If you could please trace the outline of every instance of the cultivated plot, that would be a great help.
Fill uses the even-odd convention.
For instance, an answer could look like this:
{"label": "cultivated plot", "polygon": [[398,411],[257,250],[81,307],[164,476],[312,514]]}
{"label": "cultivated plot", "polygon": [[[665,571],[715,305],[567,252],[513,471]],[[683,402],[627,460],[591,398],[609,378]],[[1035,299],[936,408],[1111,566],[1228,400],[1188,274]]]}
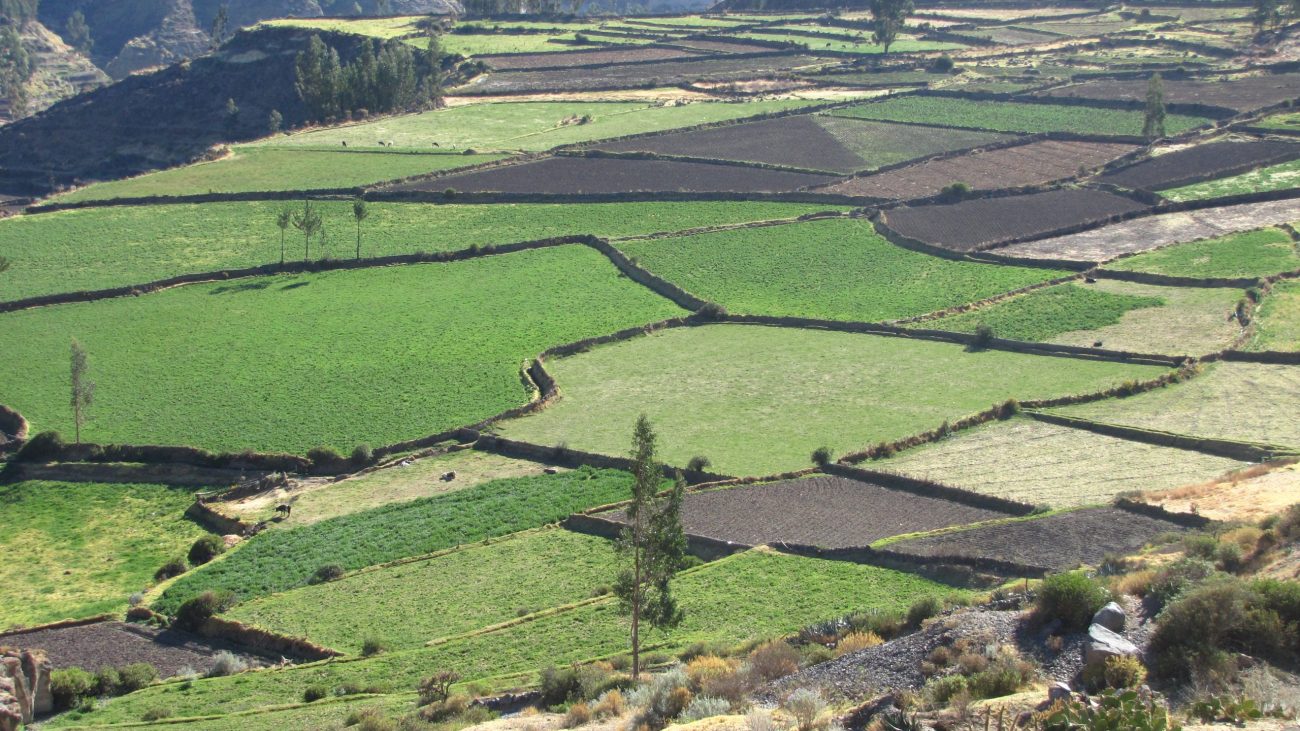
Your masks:
{"label": "cultivated plot", "polygon": [[[833,112],[837,115],[868,119],[973,128],[1007,132],[1033,133],[1059,131],[1108,135],[1140,135],[1143,121],[1142,112],[1066,105],[979,101],[961,98],[906,96],[885,101],[869,103]],[[1209,119],[1179,114],[1169,114],[1166,119],[1167,131],[1172,134],[1208,123]]]}
{"label": "cultivated plot", "polygon": [[831,219],[787,225],[749,228],[687,236],[617,243],[618,247],[646,268],[702,298],[722,304],[731,312],[859,321],[893,320],[919,315],[978,300],[1064,275],[1063,271],[961,262],[923,254],[890,244],[877,234],[870,222],[860,219]]}
{"label": "cultivated plot", "polygon": [[[1196,103],[1241,112],[1257,109],[1300,97],[1300,72],[1234,77],[1226,82],[1217,77],[1202,79],[1165,79],[1163,83],[1165,102],[1183,104]],[[1128,80],[1095,80],[1040,92],[1041,97],[1069,97],[1091,99],[1140,101],[1145,99],[1148,81],[1144,78]]]}
{"label": "cultivated plot", "polygon": [[1261,202],[1174,213],[1145,216],[1081,232],[998,248],[995,253],[1019,257],[1077,261],[1102,262],[1122,255],[1147,251],[1172,244],[1190,242],[1292,221],[1297,218],[1297,206],[1295,200]]}
{"label": "cultivated plot", "polygon": [[520,363],[549,346],[683,314],[675,305],[619,275],[603,256],[587,247],[571,246],[456,262],[248,279],[178,288],[147,296],[19,311],[0,316],[0,348],[10,356],[0,362],[0,402],[20,410],[38,430],[73,430],[67,402],[67,342],[78,337],[88,351],[97,394],[83,437],[99,442],[190,445],[220,450],[304,451],[320,444],[348,452],[360,441],[377,447],[476,422],[528,401],[519,376]]}
{"label": "cultivated plot", "polygon": [[1293,281],[1278,282],[1269,292],[1257,314],[1255,324],[1255,335],[1250,345],[1252,350],[1277,351],[1300,351],[1300,283]]}
{"label": "cultivated plot", "polygon": [[1124,555],[1136,551],[1159,535],[1186,530],[1182,525],[1113,508],[1093,508],[1076,510],[1040,518],[1014,520],[1001,524],[974,528],[891,543],[887,548],[902,553],[922,557],[961,557],[993,559],[1058,571],[1072,569],[1081,565],[1096,566],[1109,554]]}
{"label": "cultivated plot", "polygon": [[[307,251],[302,235],[290,225],[282,234],[275,221],[282,211],[301,212],[301,202],[254,201],[91,208],[0,219],[0,252],[22,276],[7,276],[0,285],[0,301],[66,292],[99,289],[145,283],[184,274],[278,264],[283,243],[285,260],[348,258],[355,256],[357,228],[351,201],[319,201],[312,205],[322,216],[326,236],[316,236]],[[785,219],[834,207],[801,203],[721,202],[651,202],[570,205],[556,204],[439,205],[370,202],[361,229],[361,257],[371,257],[458,250],[579,234],[616,237],[759,220]]]}
{"label": "cultivated plot", "polygon": [[1064,507],[1106,503],[1122,492],[1170,488],[1207,480],[1246,465],[1234,460],[1106,436],[1021,417],[961,431],[939,442],[908,450],[892,458],[868,464],[873,469],[895,472],[989,495],[1036,505]]}
{"label": "cultivated plot", "polygon": [[1267,165],[1286,161],[1300,155],[1300,144],[1278,140],[1245,141],[1224,141],[1192,146],[1170,151],[1100,176],[1099,181],[1127,188],[1154,191],[1186,184],[1199,180],[1218,177],[1226,173],[1257,165]]}
{"label": "cultivated plot", "polygon": [[183,515],[193,501],[191,489],[153,484],[117,484],[76,482],[21,481],[0,485],[0,503],[3,507],[5,530],[0,532],[0,552],[23,559],[0,562],[0,630],[17,625],[32,625],[122,611],[130,594],[145,589],[155,572],[165,561],[183,554],[206,531]]}
{"label": "cultivated plot", "polygon": [[584,69],[584,73],[578,74],[568,69],[502,72],[477,78],[469,84],[456,89],[455,93],[467,95],[488,94],[509,94],[627,88],[672,85],[699,80],[732,80],[764,77],[774,73],[824,64],[827,60],[813,55],[776,53],[766,56],[738,58],[719,57],[644,63],[613,64],[597,69]]}
{"label": "cultivated plot", "polygon": [[[857,480],[831,476],[817,476],[812,478],[715,489],[687,494],[682,507],[682,522],[686,533],[752,546],[789,543],[829,548],[862,547],[887,537],[1007,517],[1005,513],[977,508],[937,498],[924,497]],[[601,515],[622,522],[627,520],[622,510]]]}
{"label": "cultivated plot", "polygon": [[873,169],[931,155],[1004,142],[1014,139],[1013,135],[964,129],[931,128],[918,135],[917,127],[910,125],[826,115],[818,119],[819,126],[864,160],[863,169]]}
{"label": "cultivated plot", "polygon": [[[597,66],[601,65],[679,59],[698,58],[701,53],[670,47],[631,46],[626,48],[602,48],[593,50],[568,52],[494,56],[488,55],[478,57],[495,70],[505,71],[540,68]],[[563,46],[556,45],[556,50],[564,50]]]}
{"label": "cultivated plot", "polygon": [[1300,255],[1290,234],[1281,228],[1266,228],[1181,244],[1116,260],[1107,265],[1108,270],[1146,272],[1173,276],[1200,278],[1238,278],[1261,277],[1279,273],[1300,270]]}
{"label": "cultivated plot", "polygon": [[220,651],[233,652],[252,667],[267,664],[267,658],[249,654],[248,650],[220,640],[211,640],[178,630],[163,629],[143,623],[129,623],[110,620],[85,624],[50,628],[0,635],[0,640],[6,647],[43,650],[55,669],[74,667],[85,669],[116,667],[142,662],[153,666],[164,679],[193,672],[206,673],[215,663],[215,657]]}
{"label": "cultivated plot", "polygon": [[1177,201],[1198,200],[1293,188],[1300,184],[1300,159],[1292,162],[1275,165],[1224,179],[1209,181],[1161,191],[1163,197]]}
{"label": "cultivated plot", "polygon": [[1066,415],[1106,422],[1205,437],[1300,447],[1300,425],[1292,416],[1300,403],[1300,370],[1294,366],[1250,363],[1223,362],[1205,366],[1205,372],[1190,381],[1124,399],[1103,401],[1063,408],[1059,411]]}
{"label": "cultivated plot", "polygon": [[1164,368],[997,352],[968,353],[959,345],[901,338],[743,325],[719,325],[669,330],[547,363],[565,396],[542,412],[499,425],[505,437],[548,445],[566,442],[570,447],[609,454],[623,454],[634,420],[644,411],[660,432],[664,460],[683,465],[694,455],[707,455],[719,472],[741,475],[772,474],[809,465],[810,452],[825,444],[840,453],[924,431],[1013,397],[1022,400],[1096,391],[1126,380],[1158,376]]}
{"label": "cultivated plot", "polygon": [[227,158],[148,174],[124,180],[95,184],[58,197],[58,202],[75,202],[153,196],[171,196],[270,191],[288,191],[352,188],[437,171],[448,170],[500,159],[502,155],[473,155],[428,153],[326,150],[284,150],[240,146]]}

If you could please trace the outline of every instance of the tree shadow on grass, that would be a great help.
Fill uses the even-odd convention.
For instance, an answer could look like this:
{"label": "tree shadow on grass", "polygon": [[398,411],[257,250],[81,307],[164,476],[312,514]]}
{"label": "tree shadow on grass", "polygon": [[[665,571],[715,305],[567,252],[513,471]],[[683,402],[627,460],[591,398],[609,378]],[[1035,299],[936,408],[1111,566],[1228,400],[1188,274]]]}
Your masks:
{"label": "tree shadow on grass", "polygon": [[251,282],[244,282],[236,284],[219,286],[210,291],[210,295],[217,295],[262,290],[267,288],[271,285],[269,281],[253,281]]}

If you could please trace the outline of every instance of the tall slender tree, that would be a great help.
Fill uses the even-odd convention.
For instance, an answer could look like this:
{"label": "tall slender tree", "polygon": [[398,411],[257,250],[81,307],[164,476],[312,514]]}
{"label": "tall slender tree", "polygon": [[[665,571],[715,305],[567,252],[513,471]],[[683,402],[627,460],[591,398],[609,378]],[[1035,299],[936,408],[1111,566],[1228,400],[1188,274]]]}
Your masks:
{"label": "tall slender tree", "polygon": [[69,45],[85,56],[89,56],[93,48],[93,42],[90,29],[81,10],[75,10],[69,17],[65,25],[65,37]]}
{"label": "tall slender tree", "polygon": [[285,237],[288,227],[293,224],[294,215],[292,210],[286,206],[277,215],[276,220],[276,224],[280,231],[280,266],[283,267],[285,262]]}
{"label": "tall slender tree", "polygon": [[228,5],[222,2],[218,7],[217,12],[212,23],[210,45],[211,50],[216,50],[224,41],[227,35],[229,18],[228,11]]}
{"label": "tall slender tree", "polygon": [[1159,73],[1153,73],[1149,80],[1146,97],[1142,136],[1149,140],[1154,140],[1165,136],[1166,132],[1165,120],[1166,112],[1162,79]]}
{"label": "tall slender tree", "polygon": [[635,424],[631,456],[633,461],[632,500],[625,512],[626,524],[615,544],[615,552],[622,566],[615,583],[614,592],[618,599],[620,612],[631,617],[630,637],[632,657],[632,679],[638,679],[640,670],[641,630],[643,624],[653,628],[668,629],[680,624],[685,614],[671,594],[671,580],[684,565],[687,545],[680,518],[684,484],[680,476],[667,495],[659,495],[663,470],[656,458],[656,436],[647,417],[643,414]]}
{"label": "tall slender tree", "polygon": [[872,18],[873,40],[883,46],[883,54],[887,54],[890,46],[894,43],[907,18],[914,10],[913,0],[870,0],[869,8]]}
{"label": "tall slender tree", "polygon": [[312,237],[323,228],[323,219],[318,210],[312,207],[310,199],[304,199],[302,210],[294,214],[292,222],[293,226],[303,233],[305,246],[304,251],[304,263],[310,260],[310,242]]}
{"label": "tall slender tree", "polygon": [[362,238],[361,229],[361,225],[364,220],[369,217],[370,213],[363,198],[358,197],[353,200],[352,210],[356,226],[356,259],[361,259],[361,244]]}
{"label": "tall slender tree", "polygon": [[71,342],[70,362],[71,392],[70,404],[73,412],[75,435],[75,443],[80,444],[81,432],[85,422],[88,408],[93,402],[95,384],[88,379],[89,366],[87,353],[75,337]]}

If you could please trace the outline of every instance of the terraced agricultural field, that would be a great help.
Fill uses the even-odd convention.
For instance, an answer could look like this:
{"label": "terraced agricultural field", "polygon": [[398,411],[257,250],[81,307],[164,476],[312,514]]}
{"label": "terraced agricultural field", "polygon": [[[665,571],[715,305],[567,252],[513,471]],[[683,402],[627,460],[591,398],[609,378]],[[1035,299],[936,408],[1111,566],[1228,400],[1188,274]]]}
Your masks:
{"label": "terraced agricultural field", "polygon": [[739,58],[720,57],[645,63],[613,64],[600,69],[588,69],[580,75],[568,70],[516,71],[493,74],[457,88],[454,92],[461,95],[493,95],[558,92],[597,89],[619,89],[678,84],[700,80],[732,80],[760,78],[795,69],[812,68],[827,63],[827,59],[804,53],[775,53],[767,56]]}
{"label": "terraced agricultural field", "polygon": [[193,501],[191,490],[155,484],[73,483],[28,480],[0,484],[0,506],[6,528],[0,532],[0,549],[5,555],[22,556],[22,560],[0,562],[0,630],[19,625],[32,625],[125,610],[127,596],[148,586],[156,569],[169,559],[185,553],[191,543],[207,532],[182,515]]}
{"label": "terraced agricultural field", "polygon": [[541,609],[569,604],[589,598],[597,587],[612,585],[616,572],[613,547],[607,539],[551,528],[471,545],[418,560],[352,574],[342,579],[295,589],[243,603],[225,617],[359,655],[366,637],[379,638],[395,650],[416,649],[429,641],[483,628]]}
{"label": "terraced agricultural field", "polygon": [[[689,493],[682,504],[682,521],[685,533],[752,546],[789,543],[826,548],[861,547],[892,536],[1008,517],[1006,513],[964,505],[947,500],[920,496],[848,478],[822,475],[795,480],[727,487]],[[626,523],[626,514],[621,510],[598,515]]]}
{"label": "terraced agricultural field", "polygon": [[[581,67],[620,63],[698,58],[700,54],[682,49],[665,47],[631,46],[625,48],[596,48],[591,50],[550,53],[494,56],[480,56],[482,60],[495,70],[504,71],[562,67]],[[556,46],[560,51],[564,46]]]}
{"label": "terraced agricultural field", "polygon": [[468,155],[426,152],[417,153],[329,150],[285,150],[251,147],[238,147],[229,158],[148,174],[125,180],[94,184],[59,197],[58,202],[77,202],[140,197],[198,195],[210,193],[226,193],[353,188],[429,172],[453,169],[500,159],[503,155]]}
{"label": "terraced agricultural field", "polygon": [[230,590],[242,602],[307,585],[316,569],[331,564],[350,571],[493,538],[555,522],[575,512],[630,497],[631,479],[629,473],[583,467],[566,473],[501,479],[451,493],[376,508],[313,523],[263,532],[220,559],[186,574],[168,586],[153,606],[171,613],[186,600],[206,590]]}
{"label": "terraced agricultural field", "polygon": [[0,315],[0,349],[10,355],[0,363],[0,401],[26,415],[35,430],[56,429],[71,433],[66,370],[69,337],[79,337],[89,354],[98,388],[84,436],[100,442],[187,444],[220,450],[304,451],[320,443],[348,452],[360,441],[376,446],[432,434],[477,421],[528,401],[519,376],[520,363],[549,346],[683,314],[668,301],[620,276],[602,255],[586,247],[570,246],[455,262],[249,279],[177,288],[147,296],[27,310]]}
{"label": "terraced agricultural field", "polygon": [[1097,167],[1136,149],[1133,145],[1047,140],[920,163],[916,165],[848,180],[824,188],[828,192],[891,199],[909,199],[935,195],[954,182],[964,182],[973,189],[1000,189],[1041,184],[1076,176],[1079,170]]}
{"label": "terraced agricultural field", "polygon": [[1086,346],[1102,343],[1101,347],[1132,352],[1200,355],[1228,348],[1242,332],[1235,319],[1230,317],[1243,293],[1239,289],[1166,287],[1100,279],[1096,284],[1071,283],[1035,291],[974,311],[926,322],[922,326],[973,333],[979,325],[989,325],[999,337]]}
{"label": "terraced agricultural field", "polygon": [[1245,463],[1205,454],[1121,439],[1042,422],[1023,416],[958,432],[945,440],[906,451],[894,457],[863,465],[868,467],[934,481],[996,497],[1058,508],[1107,503],[1121,492],[1169,488],[1201,482],[1242,467]]}
{"label": "terraced agricultural field", "polygon": [[[960,98],[907,96],[884,101],[874,102],[835,111],[836,115],[856,118],[972,128],[1005,132],[1033,133],[1059,131],[1091,134],[1132,136],[1141,134],[1143,119],[1142,112],[1099,108],[1081,108],[1077,106],[1015,102],[988,102]],[[1168,134],[1174,134],[1208,123],[1209,119],[1179,114],[1169,114],[1166,119]]]}
{"label": "terraced agricultural field", "polygon": [[1116,260],[1107,265],[1109,270],[1148,272],[1173,276],[1204,278],[1218,278],[1261,277],[1300,269],[1300,255],[1290,234],[1280,228],[1266,228],[1185,243]]}
{"label": "terraced agricultural field", "polygon": [[[441,49],[446,53],[456,53],[467,57],[483,59],[491,65],[490,59],[496,54],[533,54],[540,55],[563,54],[577,50],[598,49],[597,45],[578,43],[575,32],[558,32],[554,33],[520,34],[445,34],[440,37]],[[406,41],[409,45],[423,50],[427,48],[427,39],[413,38]]]}
{"label": "terraced agricultural field", "polygon": [[[736,33],[734,37],[765,41],[796,44],[800,47],[813,52],[828,52],[875,55],[884,53],[884,47],[874,42],[868,37],[858,41],[853,40],[811,36],[786,32],[757,30]],[[899,53],[954,50],[965,48],[965,44],[948,41],[936,41],[902,37],[890,46],[890,51]]]}
{"label": "terraced agricultural field", "polygon": [[855,321],[882,321],[915,316],[982,299],[1068,274],[1057,270],[990,265],[934,257],[892,245],[875,232],[871,222],[861,219],[834,219],[649,240],[619,242],[615,245],[650,271],[707,300],[720,303],[734,313],[792,316]]}
{"label": "terraced agricultural field", "polygon": [[1255,323],[1256,331],[1251,343],[1251,349],[1270,351],[1300,351],[1300,283],[1293,281],[1284,281],[1276,284],[1267,295],[1257,314]]}
{"label": "terraced agricultural field", "polygon": [[663,459],[680,465],[702,453],[721,473],[763,475],[808,466],[810,452],[825,444],[840,454],[929,429],[1013,397],[1023,400],[1095,391],[1123,381],[1158,376],[1162,368],[997,352],[967,353],[958,345],[901,338],[746,325],[718,325],[668,330],[547,363],[565,396],[542,412],[498,425],[502,436],[547,445],[566,442],[570,447],[609,454],[622,454],[630,425],[641,411],[649,415],[659,433]]}
{"label": "terraced agricultural field", "polygon": [[143,623],[103,620],[76,624],[47,626],[0,635],[0,639],[8,647],[39,648],[44,651],[55,669],[116,667],[141,662],[154,666],[163,679],[196,672],[206,673],[215,663],[215,656],[222,651],[234,653],[252,667],[266,666],[270,658],[250,652],[249,648],[237,646],[222,640],[210,640],[182,631],[161,628]]}
{"label": "terraced agricultural field", "polygon": [[1300,402],[1300,373],[1292,366],[1248,363],[1222,362],[1207,365],[1201,375],[1184,383],[1124,399],[1106,401],[1061,408],[1059,412],[1065,415],[1105,422],[1205,437],[1271,444],[1293,447],[1300,446],[1300,425],[1291,417]]}
{"label": "terraced agricultural field", "polygon": [[[442,668],[454,668],[468,681],[515,674],[514,680],[531,682],[538,668],[612,655],[626,650],[627,620],[618,614],[612,596],[585,605],[485,633],[465,635],[434,646],[351,661],[336,661],[233,677],[197,680],[186,686],[176,683],[155,686],[116,700],[74,721],[99,724],[138,720],[146,710],[164,703],[179,718],[296,703],[309,685],[331,688],[346,682],[404,690],[412,681]],[[685,622],[669,634],[653,633],[647,639],[648,648],[679,651],[697,640],[730,643],[793,632],[815,621],[836,617],[855,610],[903,610],[921,596],[944,596],[954,592],[950,587],[913,575],[867,565],[792,556],[754,549],[680,574],[674,583],[674,595],[685,612]],[[50,727],[59,728],[74,720],[61,718]]]}
{"label": "terraced agricultural field", "polygon": [[[1187,104],[1194,103],[1223,108],[1227,110],[1241,112],[1257,109],[1300,97],[1300,73],[1281,73],[1250,76],[1234,76],[1223,82],[1218,76],[1201,79],[1165,79],[1163,85],[1165,103]],[[1102,79],[1043,91],[1038,94],[1045,97],[1067,97],[1093,99],[1141,101],[1145,98],[1148,81],[1143,78],[1122,80]]]}
{"label": "terraced agricultural field", "polygon": [[1065,228],[1101,221],[1142,210],[1145,206],[1131,199],[1098,190],[1063,188],[1040,193],[971,200],[958,203],[925,205],[890,209],[881,215],[884,225],[904,236],[958,252],[981,251],[1008,241],[1046,235]]}
{"label": "terraced agricultural field", "polygon": [[1208,181],[1160,191],[1163,197],[1176,201],[1198,200],[1250,193],[1294,188],[1300,180],[1300,159],[1264,168],[1247,173],[1219,180]]}
{"label": "terraced agricultural field", "polygon": [[502,149],[536,151],[562,145],[760,115],[813,104],[805,100],[787,99],[738,104],[696,103],[660,107],[646,102],[503,102],[464,105],[439,110],[381,118],[377,120],[268,138],[262,144],[278,147],[310,147],[339,148],[345,141],[349,148],[376,146],[378,141],[391,142],[395,148],[442,149]]}
{"label": "terraced agricultural field", "polygon": [[1275,139],[1249,142],[1222,141],[1193,146],[1165,153],[1100,176],[1098,181],[1133,189],[1157,190],[1179,186],[1208,178],[1213,178],[1258,165],[1267,165],[1284,161],[1300,155],[1300,144]]}
{"label": "terraced agricultural field", "polygon": [[[0,219],[0,256],[8,258],[23,276],[6,277],[0,284],[0,301],[74,291],[100,289],[149,282],[182,274],[274,264],[280,262],[280,231],[274,223],[280,210],[300,211],[301,203],[264,201],[91,208]],[[483,205],[370,203],[362,231],[362,256],[369,257],[465,249],[578,234],[616,237],[759,220],[783,219],[837,207],[805,204],[718,201],[590,204],[505,204]],[[312,244],[313,258],[354,256],[355,226],[351,202],[320,201],[314,204],[332,238],[323,247],[319,238]],[[301,261],[305,253],[302,234],[290,227],[284,236],[288,261]]]}
{"label": "terraced agricultural field", "polygon": [[933,128],[920,135],[914,126],[828,115],[818,118],[818,124],[841,144],[863,159],[866,163],[861,169],[873,169],[932,155],[1009,141],[1014,136],[973,130]]}
{"label": "terraced agricultural field", "polygon": [[260,25],[272,27],[289,27],[354,34],[387,39],[416,34],[420,32],[416,24],[421,16],[400,16],[395,17],[355,18],[350,19],[332,18],[285,18],[266,21]]}
{"label": "terraced agricultural field", "polygon": [[974,528],[896,542],[888,545],[890,550],[921,557],[961,556],[988,558],[1058,571],[1070,570],[1081,565],[1097,566],[1108,554],[1122,555],[1134,552],[1160,535],[1187,530],[1178,524],[1113,508],[1094,508],[1075,510],[1045,517],[1008,521],[1001,524]]}

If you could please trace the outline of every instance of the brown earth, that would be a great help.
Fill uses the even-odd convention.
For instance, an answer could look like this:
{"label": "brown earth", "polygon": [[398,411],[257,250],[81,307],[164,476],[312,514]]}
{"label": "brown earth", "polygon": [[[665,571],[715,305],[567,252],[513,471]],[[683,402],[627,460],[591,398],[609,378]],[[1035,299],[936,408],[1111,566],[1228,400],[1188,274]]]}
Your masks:
{"label": "brown earth", "polygon": [[823,59],[811,55],[774,53],[768,56],[739,58],[725,57],[708,57],[697,60],[633,64],[614,64],[598,69],[583,69],[581,74],[567,70],[515,71],[490,74],[454,91],[458,94],[506,94],[575,91],[589,89],[636,87],[647,85],[664,86],[699,80],[724,80],[757,78],[777,72],[820,63]]}
{"label": "brown earth", "polygon": [[206,639],[176,630],[163,630],[147,625],[110,621],[93,624],[0,634],[0,644],[25,649],[40,649],[46,652],[54,668],[80,667],[92,672],[102,667],[114,667],[141,662],[153,665],[164,679],[189,671],[204,673],[212,666],[214,655],[223,650],[233,651],[252,666],[268,664],[268,659],[249,654],[226,643]]}
{"label": "brown earth", "polygon": [[565,66],[581,66],[601,64],[617,64],[644,61],[691,58],[699,57],[699,53],[681,49],[658,47],[634,47],[626,49],[616,49],[592,51],[552,52],[516,55],[485,55],[475,57],[495,69],[504,71],[539,68],[551,68]]}
{"label": "brown earth", "polygon": [[[1300,97],[1300,72],[1246,77],[1237,77],[1223,82],[1219,78],[1203,79],[1165,79],[1163,84],[1166,103],[1195,103],[1243,112],[1268,106]],[[1146,79],[1125,80],[1097,80],[1039,92],[1038,96],[1115,100],[1140,101],[1145,99],[1148,83]]]}
{"label": "brown earth", "polygon": [[1099,177],[1098,181],[1132,189],[1159,190],[1234,173],[1244,167],[1265,166],[1280,163],[1300,156],[1300,143],[1278,140],[1262,140],[1250,142],[1223,141],[1189,147],[1163,154]]}

